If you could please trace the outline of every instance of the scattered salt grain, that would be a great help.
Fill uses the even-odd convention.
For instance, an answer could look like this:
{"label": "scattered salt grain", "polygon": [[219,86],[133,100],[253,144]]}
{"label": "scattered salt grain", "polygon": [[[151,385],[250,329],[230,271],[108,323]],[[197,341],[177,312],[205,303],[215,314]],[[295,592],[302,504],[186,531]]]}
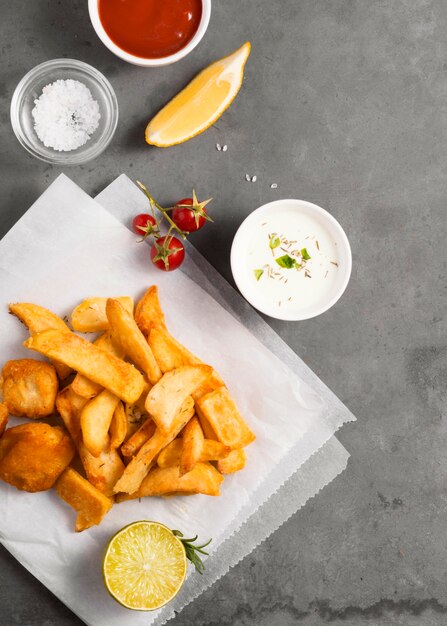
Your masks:
{"label": "scattered salt grain", "polygon": [[229,146],[225,145],[222,147],[222,151],[225,152],[227,151],[228,147]]}
{"label": "scattered salt grain", "polygon": [[276,183],[272,183],[270,186],[271,189],[276,189],[278,186],[278,184]]}
{"label": "scattered salt grain", "polygon": [[253,177],[252,175],[251,182],[255,182],[257,181],[257,177],[255,174]]}
{"label": "scattered salt grain", "polygon": [[69,151],[74,150],[85,144],[97,129],[99,124],[100,116],[98,101],[94,100],[88,87],[79,81],[69,79],[67,80],[58,80],[45,86],[40,97],[34,101],[35,105],[32,112],[36,134],[45,146],[50,147],[58,151]]}
{"label": "scattered salt grain", "polygon": [[218,142],[216,145],[216,149],[219,151],[221,151],[222,148],[220,144]]}
{"label": "scattered salt grain", "polygon": [[246,174],[245,177],[246,181],[249,182],[251,181],[251,178],[249,174]]}

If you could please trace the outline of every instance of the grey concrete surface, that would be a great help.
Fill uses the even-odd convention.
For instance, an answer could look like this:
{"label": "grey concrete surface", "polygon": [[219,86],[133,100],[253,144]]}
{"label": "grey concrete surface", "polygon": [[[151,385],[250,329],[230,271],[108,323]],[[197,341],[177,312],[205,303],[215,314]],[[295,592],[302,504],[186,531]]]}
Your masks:
{"label": "grey concrete surface", "polygon": [[[447,4],[441,0],[299,0],[214,1],[210,28],[200,46],[184,61],[163,69],[145,70],[124,64],[101,45],[89,23],[86,1],[0,0],[0,167],[2,186],[0,197],[0,233],[5,233],[61,170],[32,160],[17,143],[9,125],[9,104],[15,84],[35,63],[65,55],[92,63],[107,75],[117,91],[121,114],[119,129],[109,150],[91,164],[64,170],[88,192],[95,193],[122,171],[146,181],[163,203],[180,198],[194,185],[203,196],[213,195],[216,224],[196,236],[193,242],[229,281],[229,246],[240,221],[257,206],[276,197],[298,197],[318,203],[333,213],[346,228],[353,248],[354,266],[351,283],[340,304],[319,318],[301,323],[269,322],[356,414],[358,421],[339,432],[340,439],[353,455],[348,469],[260,547],[171,622],[179,626],[210,626],[369,625],[430,626],[447,624],[447,431],[446,414],[447,318],[445,310],[447,283]],[[142,139],[146,120],[208,62],[233,50],[248,38],[253,45],[242,92],[227,113],[205,134],[183,145],[163,151],[147,147]],[[0,552],[0,625],[5,626],[75,626],[81,622],[4,552]],[[257,174],[257,183],[246,183],[244,173]],[[216,142],[228,144],[227,153],[216,152]]]}

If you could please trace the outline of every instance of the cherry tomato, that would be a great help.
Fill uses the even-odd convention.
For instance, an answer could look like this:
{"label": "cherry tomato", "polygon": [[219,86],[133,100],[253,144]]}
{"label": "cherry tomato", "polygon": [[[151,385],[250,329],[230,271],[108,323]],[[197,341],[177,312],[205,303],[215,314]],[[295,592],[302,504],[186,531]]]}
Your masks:
{"label": "cherry tomato", "polygon": [[155,219],[151,215],[142,213],[137,215],[133,218],[132,225],[134,232],[140,235],[147,235],[151,231],[153,226],[156,224]]}
{"label": "cherry tomato", "polygon": [[[206,218],[196,212],[192,209],[187,208],[187,206],[193,206],[193,198],[185,198],[178,202],[172,212],[172,219],[177,226],[182,230],[186,232],[193,232],[202,228],[206,221]],[[204,208],[202,210],[206,215],[206,209]]]}
{"label": "cherry tomato", "polygon": [[157,238],[151,248],[150,253],[151,259],[155,266],[160,269],[166,271],[171,271],[177,269],[183,262],[185,255],[185,249],[183,243],[177,238],[171,235]]}

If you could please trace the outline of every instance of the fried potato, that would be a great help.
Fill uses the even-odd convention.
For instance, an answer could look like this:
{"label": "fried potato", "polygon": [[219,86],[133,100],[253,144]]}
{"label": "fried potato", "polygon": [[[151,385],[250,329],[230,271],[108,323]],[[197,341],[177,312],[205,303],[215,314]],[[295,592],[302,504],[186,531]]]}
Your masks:
{"label": "fried potato", "polygon": [[148,413],[153,419],[160,430],[166,433],[170,431],[172,424],[182,405],[186,398],[191,395],[197,387],[205,381],[212,372],[212,368],[207,365],[201,364],[180,367],[164,374],[160,381],[151,389],[146,398],[145,407]]}
{"label": "fried potato", "polygon": [[81,411],[87,402],[87,400],[76,394],[69,386],[59,393],[56,402],[57,407],[63,421],[67,429],[70,433],[78,449],[79,456],[88,480],[92,484],[100,491],[108,496],[113,496],[113,487],[124,471],[124,465],[117,451],[110,448],[108,436],[105,446],[106,449],[102,451],[98,457],[93,456],[87,449],[81,439],[80,418]]}
{"label": "fried potato", "polygon": [[166,329],[166,325],[164,315],[158,297],[158,289],[156,285],[149,287],[149,288],[141,299],[137,304],[135,311],[135,320],[142,333],[146,336],[148,336],[153,326],[156,325]]}
{"label": "fried potato", "polygon": [[147,341],[162,372],[165,373],[179,367],[186,365],[195,365],[201,363],[200,359],[194,355],[181,344],[162,326],[154,326],[150,332]]}
{"label": "fried potato", "polygon": [[154,421],[151,418],[147,417],[143,423],[121,447],[121,452],[124,457],[131,457],[135,455],[146,441],[154,434],[156,426]]}
{"label": "fried potato", "polygon": [[77,445],[81,436],[80,418],[80,414],[87,401],[87,400],[74,392],[73,388],[69,385],[57,394],[56,401],[56,408],[63,421],[65,426],[76,445]]}
{"label": "fried potato", "polygon": [[198,419],[197,417],[193,417],[185,426],[183,432],[183,444],[180,462],[180,475],[183,475],[191,471],[199,460],[202,452],[204,441],[204,435]]}
{"label": "fried potato", "polygon": [[[86,398],[90,399],[96,396],[104,388],[100,385],[92,381],[81,374],[77,373],[71,385],[74,392]],[[93,342],[95,346],[112,354],[119,358],[123,358],[124,354],[120,349],[116,347],[112,340],[109,332],[105,332]]]}
{"label": "fried potato", "polygon": [[2,436],[4,432],[7,425],[8,421],[9,412],[7,406],[3,403],[0,402],[0,437]]}
{"label": "fried potato", "polygon": [[60,497],[78,512],[75,528],[78,532],[100,523],[105,515],[112,508],[113,500],[107,497],[100,492],[76,471],[72,468],[67,468],[59,478],[56,484],[56,491]]}
{"label": "fried potato", "polygon": [[123,351],[146,375],[151,384],[155,384],[161,377],[161,371],[144,336],[139,329],[133,318],[122,306],[117,300],[111,299],[107,300],[106,310],[110,325],[110,331],[114,343],[121,347]]}
{"label": "fried potato", "polygon": [[72,333],[64,333],[54,330],[49,330],[32,336],[24,342],[24,346],[47,356],[58,360],[68,365],[88,378],[106,388],[126,402],[132,403],[138,400],[144,388],[144,380],[142,375],[131,365],[97,347],[86,340]]}
{"label": "fried potato", "polygon": [[70,437],[62,427],[53,427],[43,423],[27,423],[7,429],[0,440],[0,478],[20,490],[31,492],[43,491],[51,488],[61,474],[71,461],[75,453],[75,447]]}
{"label": "fried potato", "polygon": [[120,447],[126,437],[127,431],[127,418],[124,407],[123,403],[119,401],[114,411],[109,431],[110,433],[110,446],[112,449],[116,449]]}
{"label": "fried potato", "polygon": [[4,366],[2,371],[3,387],[3,400],[11,414],[16,416],[33,418],[51,415],[54,411],[56,395],[58,390],[58,381],[54,367],[48,363],[31,359],[9,360]]}
{"label": "fried potato", "polygon": [[195,402],[202,397],[208,393],[223,386],[224,387],[226,386],[220,375],[213,369],[212,373],[202,385],[201,385],[191,394]]}
{"label": "fried potato", "polygon": [[[157,458],[157,465],[162,468],[169,467],[176,465],[179,466],[183,447],[183,439],[175,439],[161,451]],[[202,448],[198,462],[213,461],[226,458],[232,450],[229,447],[216,440],[204,439]]]}
{"label": "fried potato", "polygon": [[219,472],[223,474],[227,474],[234,473],[241,470],[245,467],[247,459],[245,451],[243,448],[231,451],[227,457],[217,461],[217,468]]}
{"label": "fried potato", "polygon": [[[95,332],[109,329],[109,322],[106,313],[106,307],[107,297],[95,297],[86,299],[73,310],[71,316],[71,324],[74,330],[85,333],[90,332]],[[116,297],[115,299],[120,302],[123,307],[133,316],[133,308],[134,304],[132,298],[128,296]]]}
{"label": "fried potato", "polygon": [[104,389],[101,393],[87,403],[81,411],[80,420],[83,442],[87,449],[93,456],[98,457],[109,442],[108,432],[111,424],[114,412],[120,399],[108,390]]}
{"label": "fried potato", "polygon": [[220,485],[223,480],[222,476],[210,463],[197,463],[191,471],[181,477],[178,466],[163,468],[156,467],[150,471],[137,491],[128,495],[120,494],[117,498],[117,502],[133,499],[146,496],[159,496],[172,494],[176,494],[180,495],[184,493],[188,495],[200,493],[211,496],[215,496],[220,495]]}
{"label": "fried potato", "polygon": [[116,485],[114,489],[115,493],[121,492],[131,493],[137,489],[146,475],[160,451],[174,439],[193,415],[194,409],[192,398],[187,398],[178,413],[173,422],[171,431],[168,433],[164,433],[157,427],[153,434],[141,447],[136,455],[132,459],[125,469],[121,478]]}
{"label": "fried potato", "polygon": [[202,417],[209,422],[218,440],[234,449],[245,447],[255,439],[255,436],[243,419],[238,410],[235,403],[226,387],[220,387],[220,388],[202,397],[196,403],[196,407],[199,417]]}
{"label": "fried potato", "polygon": [[[30,303],[16,303],[9,305],[9,311],[17,317],[29,330],[32,335],[38,333],[53,329],[63,332],[71,332],[66,323],[58,316],[44,307]],[[64,364],[53,361],[53,364],[60,379],[63,380],[71,373],[71,368]]]}

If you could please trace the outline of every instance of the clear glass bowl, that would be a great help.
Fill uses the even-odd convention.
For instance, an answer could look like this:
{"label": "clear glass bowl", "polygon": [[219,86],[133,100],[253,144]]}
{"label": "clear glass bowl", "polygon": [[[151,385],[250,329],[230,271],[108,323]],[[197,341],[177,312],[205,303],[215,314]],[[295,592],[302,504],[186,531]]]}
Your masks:
{"label": "clear glass bowl", "polygon": [[[75,165],[84,163],[97,157],[109,144],[115,132],[118,120],[118,102],[114,91],[108,80],[95,68],[83,62],[72,59],[55,59],[38,65],[28,72],[18,84],[12,98],[10,111],[12,128],[21,145],[31,154],[39,159],[52,164],[61,165]],[[82,146],[72,151],[60,152],[45,146],[38,137],[34,129],[34,121],[31,114],[36,99],[40,97],[43,87],[59,79],[72,79],[84,83],[91,92],[93,97],[98,103],[101,116],[98,127],[87,142]]]}

